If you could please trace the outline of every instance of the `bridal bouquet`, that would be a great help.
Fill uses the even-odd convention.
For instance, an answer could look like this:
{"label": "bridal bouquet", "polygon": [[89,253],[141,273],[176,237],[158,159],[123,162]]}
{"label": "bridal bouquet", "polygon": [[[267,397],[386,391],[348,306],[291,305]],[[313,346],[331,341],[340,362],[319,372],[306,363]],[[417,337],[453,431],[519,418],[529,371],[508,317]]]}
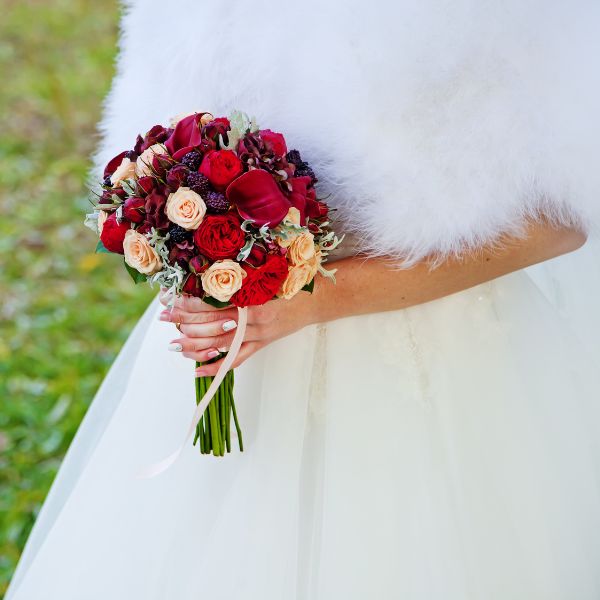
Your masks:
{"label": "bridal bouquet", "polygon": [[93,212],[85,221],[100,237],[96,251],[123,254],[125,267],[136,283],[146,281],[167,288],[172,295],[191,294],[218,308],[233,305],[239,308],[238,325],[234,339],[220,370],[214,378],[196,378],[197,407],[188,436],[194,432],[201,452],[221,456],[231,450],[230,423],[233,418],[241,451],[243,446],[233,398],[233,371],[229,370],[241,345],[247,318],[246,307],[263,304],[277,298],[290,299],[302,290],[311,291],[317,273],[333,279],[335,273],[323,267],[327,254],[341,242],[330,227],[327,205],[316,197],[314,172],[297,150],[288,151],[283,134],[260,128],[243,113],[235,112],[228,118],[216,118],[208,113],[194,113],[173,122],[170,127],[155,125],[143,136],[138,136],[133,148],[120,153],[108,163]]}

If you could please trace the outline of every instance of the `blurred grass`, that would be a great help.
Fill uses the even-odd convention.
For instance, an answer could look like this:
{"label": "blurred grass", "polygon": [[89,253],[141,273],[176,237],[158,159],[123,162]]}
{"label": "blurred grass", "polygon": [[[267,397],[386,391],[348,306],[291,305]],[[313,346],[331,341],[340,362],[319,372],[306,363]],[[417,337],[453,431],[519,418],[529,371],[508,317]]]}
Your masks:
{"label": "blurred grass", "polygon": [[96,242],[92,233],[81,224],[88,205],[86,185],[91,155],[96,142],[95,126],[113,71],[118,15],[117,1],[69,0],[3,1],[0,22],[0,70],[3,82],[0,92],[0,298],[0,598],[3,594],[33,523],[64,454],[98,386],[127,335],[152,296],[150,289],[133,286],[117,257],[93,254]]}

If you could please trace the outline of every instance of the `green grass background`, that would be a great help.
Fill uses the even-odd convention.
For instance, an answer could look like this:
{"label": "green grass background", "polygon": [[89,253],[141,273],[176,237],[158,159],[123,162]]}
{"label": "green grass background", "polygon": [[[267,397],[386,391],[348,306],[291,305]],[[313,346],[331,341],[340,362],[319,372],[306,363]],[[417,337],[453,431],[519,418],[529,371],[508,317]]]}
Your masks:
{"label": "green grass background", "polygon": [[106,371],[153,293],[144,286],[134,287],[116,256],[96,255],[94,235],[81,224],[89,205],[86,186],[92,152],[97,141],[95,128],[113,72],[119,8],[114,0],[99,2],[91,0],[3,0],[0,26],[0,207],[0,599],[3,595],[29,532],[65,452]]}

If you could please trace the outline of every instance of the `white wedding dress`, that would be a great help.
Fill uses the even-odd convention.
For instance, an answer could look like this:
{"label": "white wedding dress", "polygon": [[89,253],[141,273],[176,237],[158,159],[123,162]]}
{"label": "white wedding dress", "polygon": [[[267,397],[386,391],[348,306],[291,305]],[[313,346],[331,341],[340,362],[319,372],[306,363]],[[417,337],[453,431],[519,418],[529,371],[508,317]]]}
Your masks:
{"label": "white wedding dress", "polygon": [[[140,321],[100,389],[63,464],[30,538],[6,600],[596,600],[600,598],[600,250],[592,239],[580,251],[412,309],[350,318],[306,328],[265,348],[236,370],[236,399],[246,447],[221,459],[203,456],[192,445],[166,474],[149,480],[136,479],[137,472],[171,452],[181,441],[194,407],[193,363],[166,350],[174,327],[156,320],[161,306],[155,300]],[[559,219],[564,211],[577,216],[592,235],[598,214],[597,123],[586,110],[598,91],[586,67],[548,58],[574,58],[593,47],[593,3],[302,2],[300,6],[275,6],[266,2],[133,2],[125,16],[119,74],[107,107],[102,159],[127,146],[137,131],[200,104],[220,114],[234,107],[256,112],[263,126],[283,131],[313,164],[343,221],[358,236],[345,248],[417,259],[429,251],[448,252],[493,239],[495,233],[517,227],[521,216],[532,212],[534,191]],[[577,106],[571,104],[586,83],[593,89]],[[550,100],[545,86],[563,85]]]}

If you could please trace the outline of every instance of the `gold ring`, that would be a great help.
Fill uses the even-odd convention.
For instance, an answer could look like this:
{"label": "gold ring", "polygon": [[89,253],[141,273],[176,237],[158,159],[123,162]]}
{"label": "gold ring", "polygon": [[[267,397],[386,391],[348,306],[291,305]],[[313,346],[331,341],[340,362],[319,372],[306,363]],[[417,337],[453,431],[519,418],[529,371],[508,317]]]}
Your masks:
{"label": "gold ring", "polygon": [[181,323],[179,322],[177,323],[175,323],[176,328],[182,333],[184,333],[181,330]]}

